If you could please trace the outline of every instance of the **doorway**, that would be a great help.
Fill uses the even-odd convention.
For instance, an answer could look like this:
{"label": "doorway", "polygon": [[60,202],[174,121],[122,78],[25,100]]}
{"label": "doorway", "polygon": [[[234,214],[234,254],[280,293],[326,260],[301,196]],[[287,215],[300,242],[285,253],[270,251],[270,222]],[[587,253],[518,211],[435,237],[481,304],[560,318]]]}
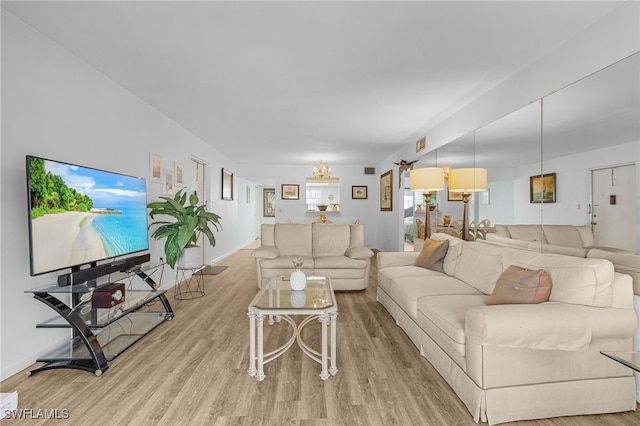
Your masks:
{"label": "doorway", "polygon": [[636,252],[636,244],[636,171],[635,164],[628,164],[600,169],[592,170],[592,198],[591,221],[595,244],[597,246],[613,247]]}
{"label": "doorway", "polygon": [[[191,190],[196,192],[197,195],[201,204],[207,205],[207,201],[204,182],[206,162],[193,157],[191,160]],[[199,264],[205,264],[206,254],[205,235],[200,235],[197,242],[198,246],[200,246],[199,260]]]}

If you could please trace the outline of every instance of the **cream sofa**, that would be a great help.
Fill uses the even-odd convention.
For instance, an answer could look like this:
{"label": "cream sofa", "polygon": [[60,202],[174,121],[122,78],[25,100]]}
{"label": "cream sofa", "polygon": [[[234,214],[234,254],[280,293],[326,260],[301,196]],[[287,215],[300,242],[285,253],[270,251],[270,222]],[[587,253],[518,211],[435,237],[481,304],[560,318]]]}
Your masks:
{"label": "cream sofa", "polygon": [[[434,234],[431,239],[449,239],[442,272],[415,266],[419,252],[381,252],[377,255],[378,269],[377,299],[388,311],[417,347],[449,384],[466,406],[475,421],[487,421],[491,424],[520,420],[563,416],[627,411],[636,409],[635,380],[631,370],[600,354],[600,350],[631,350],[637,321],[633,305],[632,283],[630,276],[614,272],[613,265],[607,260],[538,253],[493,245],[485,242],[467,242],[442,234]],[[487,305],[486,302],[502,272],[511,265],[548,271],[553,284],[549,301],[538,304]]]}
{"label": "cream sofa", "polygon": [[289,275],[294,270],[293,259],[301,256],[304,262],[302,270],[308,275],[326,276],[331,278],[334,290],[362,290],[368,286],[371,259],[374,253],[364,245],[364,232],[362,224],[324,224],[320,223],[304,224],[276,223],[278,224],[262,224],[261,229],[261,246],[252,252],[252,257],[256,259],[258,287],[266,283],[269,278],[281,275]]}

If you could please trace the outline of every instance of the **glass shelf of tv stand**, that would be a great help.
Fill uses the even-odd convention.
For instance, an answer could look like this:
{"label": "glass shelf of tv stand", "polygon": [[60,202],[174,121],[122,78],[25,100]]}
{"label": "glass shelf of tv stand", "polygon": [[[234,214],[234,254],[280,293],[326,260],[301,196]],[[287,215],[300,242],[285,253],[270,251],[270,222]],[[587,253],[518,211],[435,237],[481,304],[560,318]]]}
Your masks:
{"label": "glass shelf of tv stand", "polygon": [[[93,329],[102,328],[112,323],[134,311],[157,298],[161,295],[166,293],[166,290],[125,290],[125,301],[118,305],[112,308],[104,308],[92,309],[90,299],[75,306],[73,309],[88,326]],[[63,318],[59,316],[38,324],[37,323],[36,328],[71,328],[70,324]]]}
{"label": "glass shelf of tv stand", "polygon": [[119,281],[129,279],[137,274],[142,273],[150,276],[160,270],[162,274],[165,263],[147,263],[125,271],[117,272],[102,276],[91,282],[86,282],[64,286],[60,286],[56,283],[33,289],[27,290],[24,293],[88,293],[102,286]]}
{"label": "glass shelf of tv stand", "polygon": [[[172,313],[164,312],[145,312],[143,313],[133,312],[124,317],[120,316],[123,320],[109,325],[103,328],[96,333],[96,337],[101,347],[107,361],[111,361],[143,337],[157,326],[173,315]],[[81,337],[75,337],[65,344],[53,351],[37,359],[37,362],[50,362],[67,361],[92,360],[91,354]]]}

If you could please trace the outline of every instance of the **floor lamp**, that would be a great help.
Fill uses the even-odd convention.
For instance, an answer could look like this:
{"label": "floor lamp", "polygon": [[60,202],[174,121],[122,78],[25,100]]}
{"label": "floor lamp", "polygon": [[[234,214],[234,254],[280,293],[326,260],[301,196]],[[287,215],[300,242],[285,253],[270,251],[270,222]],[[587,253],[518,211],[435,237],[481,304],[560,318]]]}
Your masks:
{"label": "floor lamp", "polygon": [[479,192],[486,191],[487,185],[487,173],[486,169],[480,168],[462,168],[451,170],[449,176],[449,186],[448,191],[456,193],[461,193],[463,200],[463,217],[462,240],[468,240],[468,222],[467,215],[469,196],[474,192]]}
{"label": "floor lamp", "polygon": [[425,208],[426,212],[425,217],[425,239],[429,238],[431,234],[430,207],[430,202],[431,192],[432,192],[444,189],[444,172],[443,168],[431,167],[415,169],[410,171],[410,190],[416,192],[423,192],[425,203]]}

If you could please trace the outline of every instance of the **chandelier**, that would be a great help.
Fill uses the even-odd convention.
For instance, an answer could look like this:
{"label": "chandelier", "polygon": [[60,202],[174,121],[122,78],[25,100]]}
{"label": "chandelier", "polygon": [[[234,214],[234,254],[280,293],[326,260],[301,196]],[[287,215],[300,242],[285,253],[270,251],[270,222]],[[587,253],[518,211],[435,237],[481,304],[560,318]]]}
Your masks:
{"label": "chandelier", "polygon": [[318,167],[314,167],[312,171],[314,177],[321,180],[326,178],[330,178],[331,176],[331,168],[326,165],[327,164],[322,161],[320,161]]}

